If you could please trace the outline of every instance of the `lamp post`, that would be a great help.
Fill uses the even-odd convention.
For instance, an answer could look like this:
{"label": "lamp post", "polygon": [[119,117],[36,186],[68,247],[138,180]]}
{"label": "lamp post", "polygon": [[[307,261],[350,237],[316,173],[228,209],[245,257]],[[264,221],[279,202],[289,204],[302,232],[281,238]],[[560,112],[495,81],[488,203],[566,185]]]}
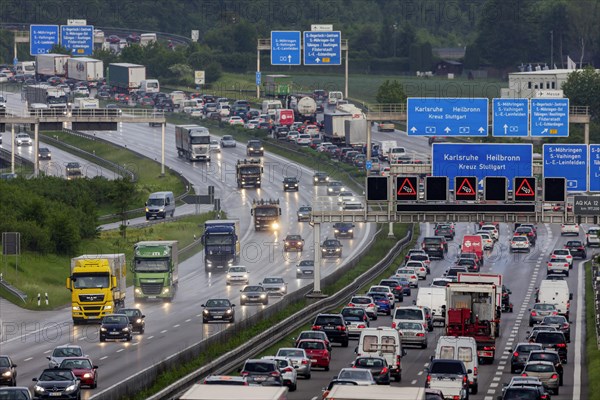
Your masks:
{"label": "lamp post", "polygon": [[553,54],[553,30],[550,31],[551,47],[551,63],[550,68],[553,69],[554,69]]}
{"label": "lamp post", "polygon": [[397,23],[394,23],[393,26],[394,33],[393,34],[393,53],[394,59],[396,56],[396,51],[397,51],[396,47],[397,42],[396,33],[398,27]]}

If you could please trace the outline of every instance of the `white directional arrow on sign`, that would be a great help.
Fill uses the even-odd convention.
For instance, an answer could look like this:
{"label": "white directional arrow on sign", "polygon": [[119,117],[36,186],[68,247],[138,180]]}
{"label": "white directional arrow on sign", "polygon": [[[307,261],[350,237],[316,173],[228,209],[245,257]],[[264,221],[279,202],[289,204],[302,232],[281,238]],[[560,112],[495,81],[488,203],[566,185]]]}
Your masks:
{"label": "white directional arrow on sign", "polygon": [[417,131],[417,128],[416,127],[412,127],[410,130],[412,131],[410,132],[414,132],[413,133]]}
{"label": "white directional arrow on sign", "polygon": [[288,63],[291,63],[291,57],[292,59],[291,55],[288,55],[287,59],[288,57]]}
{"label": "white directional arrow on sign", "polygon": [[480,134],[484,132],[486,130],[482,127],[481,126],[478,130]]}
{"label": "white directional arrow on sign", "polygon": [[448,127],[447,127],[443,130],[447,133],[448,133],[452,130]]}
{"label": "white directional arrow on sign", "polygon": [[505,136],[507,133],[508,125],[506,124],[503,125],[504,131]]}
{"label": "white directional arrow on sign", "polygon": [[543,134],[548,132],[548,129],[546,128],[540,133]]}
{"label": "white directional arrow on sign", "polygon": [[316,58],[315,60],[318,64],[320,62],[320,58]]}

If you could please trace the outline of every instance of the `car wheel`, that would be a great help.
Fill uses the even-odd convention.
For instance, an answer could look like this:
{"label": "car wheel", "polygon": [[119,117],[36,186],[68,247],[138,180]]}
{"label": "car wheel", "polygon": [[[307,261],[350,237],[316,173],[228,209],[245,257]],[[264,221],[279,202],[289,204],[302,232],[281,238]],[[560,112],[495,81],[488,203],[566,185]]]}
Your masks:
{"label": "car wheel", "polygon": [[245,302],[241,301],[240,300],[240,304],[241,306],[245,305]]}
{"label": "car wheel", "polygon": [[99,342],[104,342],[107,340],[102,336],[100,336],[99,340],[101,341]]}
{"label": "car wheel", "polygon": [[203,318],[203,323],[207,323],[209,321],[207,319]]}
{"label": "car wheel", "polygon": [[559,394],[559,388],[558,387],[554,390],[554,394],[558,396]]}
{"label": "car wheel", "polygon": [[534,325],[532,320],[529,320],[529,327],[533,327],[533,325]]}
{"label": "car wheel", "polygon": [[126,339],[127,343],[128,342],[132,341],[132,337],[130,334]]}
{"label": "car wheel", "polygon": [[303,377],[308,380],[311,379],[311,374],[310,373],[306,375]]}
{"label": "car wheel", "polygon": [[90,387],[92,388],[90,389],[94,389],[97,388],[97,380],[95,379],[93,383]]}
{"label": "car wheel", "polygon": [[298,384],[294,383],[290,385],[289,390],[290,392],[298,390],[297,389],[297,385]]}
{"label": "car wheel", "polygon": [[329,371],[330,369],[329,365],[325,366],[324,369],[325,371]]}
{"label": "car wheel", "polygon": [[268,305],[268,300],[269,299],[265,300],[262,304],[264,305]]}
{"label": "car wheel", "polygon": [[145,328],[142,328],[139,332],[139,334],[144,334],[145,332]]}
{"label": "car wheel", "polygon": [[341,343],[342,347],[347,348],[349,344],[349,342],[350,341],[346,340]]}
{"label": "car wheel", "polygon": [[478,386],[477,384],[475,385],[471,388],[471,394],[477,394],[478,392]]}
{"label": "car wheel", "polygon": [[427,342],[421,345],[422,350],[423,349],[427,349],[428,346]]}

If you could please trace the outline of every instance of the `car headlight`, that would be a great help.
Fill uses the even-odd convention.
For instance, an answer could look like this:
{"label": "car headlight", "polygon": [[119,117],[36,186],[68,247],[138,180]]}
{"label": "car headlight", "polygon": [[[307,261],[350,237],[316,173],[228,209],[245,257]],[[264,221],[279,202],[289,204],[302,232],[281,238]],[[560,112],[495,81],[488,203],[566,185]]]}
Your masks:
{"label": "car headlight", "polygon": [[233,312],[231,311],[233,310],[229,309],[227,311],[226,309],[226,314],[230,314]]}
{"label": "car headlight", "polygon": [[149,208],[147,206],[145,209],[146,212],[149,212]]}
{"label": "car headlight", "polygon": [[281,288],[282,291],[285,291],[286,289],[285,285],[284,287],[283,285]]}
{"label": "car headlight", "polygon": [[83,378],[88,379],[92,377],[93,376],[89,373],[85,373],[83,376]]}
{"label": "car headlight", "polygon": [[272,226],[273,228],[274,229],[278,229],[279,227],[279,225],[276,221],[275,224],[274,222]]}
{"label": "car headlight", "polygon": [[73,306],[72,309],[74,311],[80,311],[80,307],[78,306]]}
{"label": "car headlight", "polygon": [[162,294],[168,294],[169,292],[170,291],[168,287],[165,287],[162,292]]}
{"label": "car headlight", "polygon": [[46,390],[42,387],[38,385],[35,385],[34,387],[34,391],[37,393],[44,393],[45,391]]}
{"label": "car headlight", "polygon": [[243,294],[242,293],[241,298],[245,299],[246,297],[247,299],[247,295]]}
{"label": "car headlight", "polygon": [[105,332],[108,330],[104,327],[101,327],[100,330],[101,332]]}
{"label": "car headlight", "polygon": [[209,314],[210,313],[208,309],[204,309],[203,312],[205,314]]}
{"label": "car headlight", "polygon": [[334,233],[339,233],[339,231],[340,230],[336,229],[335,228]]}
{"label": "car headlight", "polygon": [[303,271],[299,268],[297,268],[297,273],[299,273]]}
{"label": "car headlight", "polygon": [[4,377],[8,377],[12,376],[12,372],[11,371],[7,371],[3,373],[2,376]]}
{"label": "car headlight", "polygon": [[266,294],[261,294],[260,297],[261,298],[263,299],[266,298]]}
{"label": "car headlight", "polygon": [[353,230],[351,229],[347,231],[349,232],[347,233],[353,233]]}
{"label": "car headlight", "polygon": [[335,250],[336,252],[340,252],[342,250],[340,248],[336,248]]}
{"label": "car headlight", "polygon": [[231,277],[230,273],[229,275],[228,273],[226,276],[227,279],[230,279]]}
{"label": "car headlight", "polygon": [[78,386],[76,384],[72,384],[74,385],[71,385],[66,388],[65,387],[65,392],[71,392],[76,390]]}
{"label": "car headlight", "polygon": [[134,291],[136,294],[141,294],[142,292],[141,288],[135,288]]}
{"label": "car headlight", "polygon": [[138,320],[137,318],[135,322],[138,324],[141,324],[143,320],[141,318],[138,318]]}
{"label": "car headlight", "polygon": [[130,329],[127,327],[126,327],[121,330],[124,332],[129,332]]}
{"label": "car headlight", "polygon": [[111,305],[107,305],[103,308],[106,310],[111,310],[112,308],[112,306]]}
{"label": "car headlight", "polygon": [[318,179],[317,177],[314,177],[314,180],[315,182],[319,180]]}

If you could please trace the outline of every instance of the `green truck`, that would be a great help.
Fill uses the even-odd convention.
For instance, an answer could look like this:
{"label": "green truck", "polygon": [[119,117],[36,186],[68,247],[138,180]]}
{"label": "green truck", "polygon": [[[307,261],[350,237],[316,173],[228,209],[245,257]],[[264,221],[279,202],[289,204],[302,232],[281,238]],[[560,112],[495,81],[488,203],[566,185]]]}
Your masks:
{"label": "green truck", "polygon": [[134,255],[132,269],[134,280],[134,299],[136,302],[148,299],[160,299],[169,302],[174,298],[178,283],[178,241],[142,241],[134,245]]}

